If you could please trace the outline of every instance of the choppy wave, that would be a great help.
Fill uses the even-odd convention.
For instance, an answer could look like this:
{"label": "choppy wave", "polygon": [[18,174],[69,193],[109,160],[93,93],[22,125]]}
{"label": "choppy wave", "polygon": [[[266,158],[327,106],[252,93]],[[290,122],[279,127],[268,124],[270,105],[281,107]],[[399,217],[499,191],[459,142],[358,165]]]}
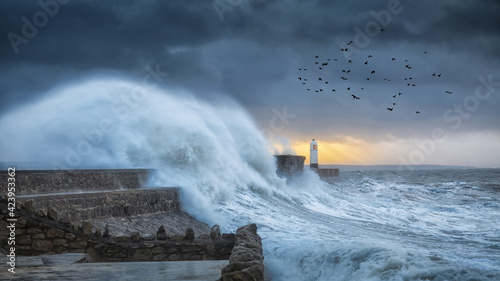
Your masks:
{"label": "choppy wave", "polygon": [[[126,105],[122,98],[141,86],[120,80],[96,80],[54,90],[47,98],[1,116],[0,125],[8,137],[0,140],[0,147],[5,157],[20,158],[24,160],[48,159],[53,166],[70,168],[129,167],[144,167],[157,169],[149,184],[155,186],[178,186],[182,188],[184,209],[210,224],[220,224],[224,231],[232,231],[243,224],[255,222],[263,239],[268,273],[275,280],[500,280],[500,171],[484,169],[425,171],[356,171],[342,173],[340,182],[331,185],[320,181],[316,174],[306,170],[304,176],[288,183],[276,175],[272,148],[243,109],[229,100],[208,103],[197,100],[187,93],[176,90],[153,90]],[[112,123],[110,131],[101,130],[102,138],[96,133],[104,119]],[[72,149],[77,155],[68,156]],[[114,110],[120,105],[121,111]]]}

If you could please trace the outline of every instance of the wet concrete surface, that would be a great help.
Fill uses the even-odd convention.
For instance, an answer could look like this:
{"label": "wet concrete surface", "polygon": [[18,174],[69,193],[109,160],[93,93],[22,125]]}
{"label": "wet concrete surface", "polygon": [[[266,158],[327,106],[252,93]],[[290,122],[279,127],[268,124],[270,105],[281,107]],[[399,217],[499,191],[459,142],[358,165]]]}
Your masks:
{"label": "wet concrete surface", "polygon": [[48,255],[29,257],[16,257],[16,264],[15,273],[8,272],[7,257],[0,258],[0,280],[90,280],[94,281],[123,280],[155,280],[182,281],[217,280],[221,275],[221,268],[228,264],[228,260],[216,261],[182,261],[160,262],[131,262],[109,263],[75,263],[84,258],[86,254],[62,254],[60,255]]}

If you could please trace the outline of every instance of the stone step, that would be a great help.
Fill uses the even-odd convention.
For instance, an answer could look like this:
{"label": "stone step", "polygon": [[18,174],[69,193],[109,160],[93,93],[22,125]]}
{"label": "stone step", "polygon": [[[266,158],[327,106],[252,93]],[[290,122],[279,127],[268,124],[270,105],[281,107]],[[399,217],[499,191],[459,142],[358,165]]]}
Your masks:
{"label": "stone step", "polygon": [[152,188],[150,189],[143,189],[115,191],[80,193],[71,193],[30,196],[26,195],[17,197],[19,202],[25,202],[33,200],[33,209],[38,210],[43,209],[46,213],[52,206],[57,212],[58,218],[62,218],[65,220],[77,221],[110,217],[127,217],[147,214],[175,212],[180,210],[179,201],[179,190],[176,188]]}

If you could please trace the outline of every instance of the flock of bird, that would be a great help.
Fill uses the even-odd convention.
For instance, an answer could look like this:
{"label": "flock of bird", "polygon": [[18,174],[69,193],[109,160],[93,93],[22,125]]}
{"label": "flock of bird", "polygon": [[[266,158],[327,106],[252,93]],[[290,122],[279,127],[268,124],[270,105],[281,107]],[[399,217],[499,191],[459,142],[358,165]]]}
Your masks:
{"label": "flock of bird", "polygon": [[[360,100],[362,93],[369,92],[369,89],[365,90],[364,84],[359,82],[360,77],[365,76],[367,83],[380,82],[382,78],[374,67],[372,67],[374,58],[371,54],[361,61],[361,67],[350,59],[346,63],[336,58],[323,58],[318,55],[314,55],[314,64],[308,68],[297,68],[300,72],[298,79],[306,88],[306,92],[327,93],[336,93],[342,89],[338,88],[341,87],[355,100]],[[403,87],[417,87],[412,72],[413,67],[409,64],[407,59],[402,60],[392,57],[385,62],[390,66],[399,67],[404,66],[404,68],[397,73],[404,71]],[[395,93],[391,94],[393,99],[397,99],[405,94],[404,90],[399,90]],[[386,109],[392,112],[397,104],[397,100],[393,100]],[[325,70],[332,67],[338,71],[338,76],[331,77],[332,72]],[[437,79],[442,78],[442,74],[437,72],[428,75]],[[354,70],[363,72],[353,78],[351,74]],[[342,81],[347,81],[352,78],[358,80],[347,85]],[[384,76],[383,81],[388,83],[394,80]],[[341,52],[349,52],[349,47],[340,49]],[[388,90],[393,90],[397,87],[387,87]],[[452,94],[452,91],[444,91],[448,94]],[[420,114],[420,110],[416,110],[416,114]],[[353,44],[351,40],[347,45]],[[403,61],[402,65],[397,62]],[[426,55],[427,51],[423,53]]]}

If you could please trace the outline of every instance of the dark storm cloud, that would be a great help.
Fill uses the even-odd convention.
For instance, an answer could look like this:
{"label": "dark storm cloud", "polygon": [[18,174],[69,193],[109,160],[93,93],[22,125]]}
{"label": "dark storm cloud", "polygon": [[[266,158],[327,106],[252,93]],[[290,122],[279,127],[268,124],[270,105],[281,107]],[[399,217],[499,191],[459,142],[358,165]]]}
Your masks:
{"label": "dark storm cloud", "polygon": [[[4,35],[0,49],[0,79],[5,97],[0,110],[13,109],[17,103],[39,97],[41,92],[66,81],[98,71],[119,73],[139,79],[145,75],[145,65],[160,64],[162,71],[170,72],[169,83],[191,90],[200,96],[214,91],[229,94],[241,102],[253,113],[260,112],[263,108],[280,107],[285,103],[299,114],[302,122],[296,122],[299,130],[309,128],[307,120],[330,114],[333,109],[352,118],[358,111],[346,109],[339,104],[331,105],[332,99],[321,97],[310,99],[295,82],[297,67],[311,62],[314,54],[342,57],[338,43],[351,41],[356,34],[354,28],[364,29],[367,23],[374,21],[373,13],[387,9],[388,1],[284,1],[244,0],[224,12],[222,21],[214,6],[215,1],[72,1],[59,7],[58,13],[47,22],[27,44],[20,44],[17,55],[7,36],[11,31],[22,36],[23,16],[31,21],[34,14],[42,9],[37,2],[2,1],[0,33]],[[402,55],[421,54],[424,49],[436,50],[435,60],[426,62],[413,55],[422,68],[434,63],[450,71],[446,81],[452,83],[452,77],[465,76],[455,80],[460,83],[476,83],[477,74],[492,71],[498,58],[497,48],[500,36],[499,1],[401,1],[402,12],[391,16],[391,20],[384,33],[371,39],[371,43],[359,54],[360,59],[370,53],[382,53],[393,48]],[[446,58],[447,53],[473,52],[461,62],[457,62],[452,66]],[[442,112],[441,106],[449,105],[449,100],[433,101],[437,112]],[[257,115],[258,122],[266,123],[272,113],[268,109],[267,114]],[[370,100],[372,104],[384,109],[383,100]],[[384,63],[373,62],[376,67],[384,70]],[[471,93],[476,84],[472,84],[466,89]],[[324,125],[330,124],[330,118],[324,118]],[[387,121],[389,117],[383,115],[380,120]],[[305,110],[312,107],[320,110]],[[456,98],[459,103],[464,97]]]}

